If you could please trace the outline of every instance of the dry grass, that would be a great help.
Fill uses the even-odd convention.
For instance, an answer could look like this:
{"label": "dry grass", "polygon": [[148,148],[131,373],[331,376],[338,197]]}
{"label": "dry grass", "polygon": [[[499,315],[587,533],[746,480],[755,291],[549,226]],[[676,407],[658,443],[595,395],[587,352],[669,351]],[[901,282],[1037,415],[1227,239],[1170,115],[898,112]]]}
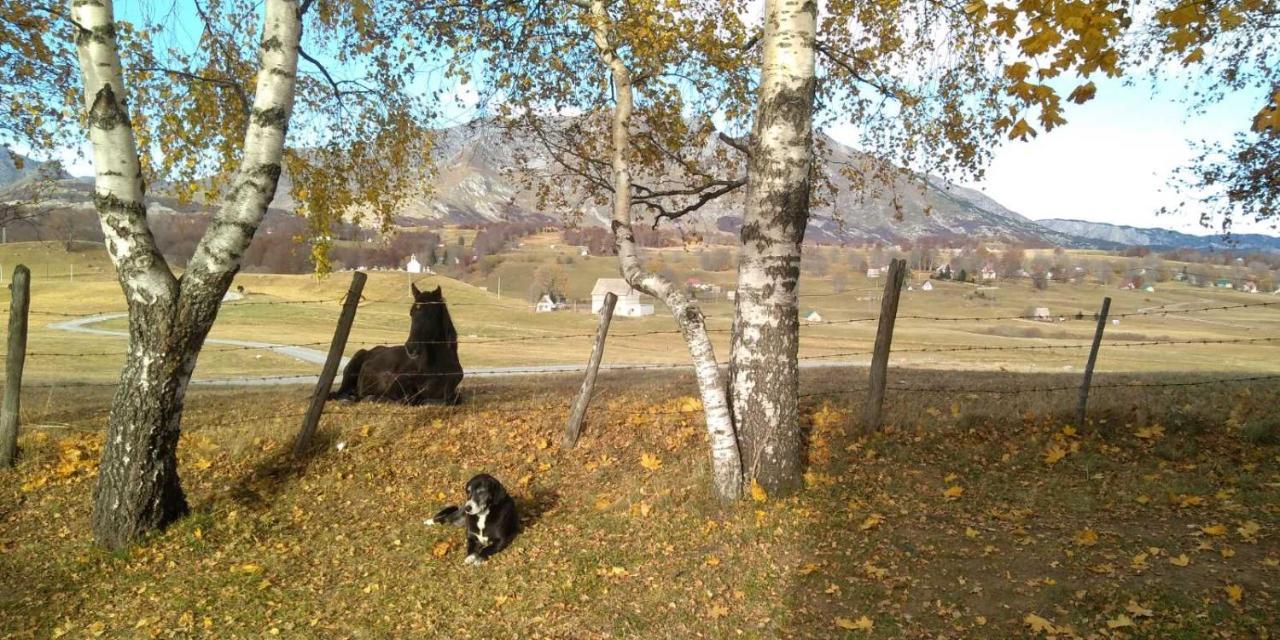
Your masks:
{"label": "dry grass", "polygon": [[[194,513],[129,554],[95,551],[87,535],[89,499],[100,435],[44,429],[24,436],[20,467],[0,474],[0,637],[334,637],[591,638],[790,637],[1027,637],[1029,615],[1040,616],[1063,637],[1263,637],[1278,630],[1275,587],[1280,579],[1280,451],[1249,440],[1240,429],[1272,415],[1280,400],[1273,384],[1097,392],[1092,406],[1099,423],[1067,428],[1071,394],[990,396],[890,392],[886,432],[863,438],[852,427],[860,406],[865,371],[832,370],[806,379],[804,408],[809,457],[808,489],[799,495],[718,508],[708,496],[708,462],[701,423],[686,376],[604,376],[580,448],[565,453],[556,446],[576,378],[467,382],[471,400],[459,408],[335,407],[322,424],[321,448],[304,463],[289,462],[283,453],[304,407],[306,390],[193,390],[179,459]],[[510,484],[526,513],[526,531],[509,550],[479,570],[461,565],[460,532],[418,525],[443,502],[457,499],[464,479],[484,469]],[[89,393],[30,408],[31,420],[91,431],[101,427],[105,395]],[[1011,387],[1059,383],[1071,378],[972,373],[974,384]],[[890,383],[921,386],[939,383],[937,372],[894,370]],[[642,453],[662,461],[654,471],[639,465]],[[869,623],[870,632],[843,629]]]}

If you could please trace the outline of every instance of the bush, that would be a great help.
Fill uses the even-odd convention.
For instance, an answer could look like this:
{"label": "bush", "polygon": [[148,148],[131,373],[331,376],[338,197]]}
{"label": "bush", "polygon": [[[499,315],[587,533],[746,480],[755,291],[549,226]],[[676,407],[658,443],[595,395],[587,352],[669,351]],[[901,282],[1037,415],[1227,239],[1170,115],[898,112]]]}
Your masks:
{"label": "bush", "polygon": [[1280,417],[1268,416],[1246,423],[1241,429],[1241,433],[1248,442],[1257,445],[1273,446],[1280,443]]}

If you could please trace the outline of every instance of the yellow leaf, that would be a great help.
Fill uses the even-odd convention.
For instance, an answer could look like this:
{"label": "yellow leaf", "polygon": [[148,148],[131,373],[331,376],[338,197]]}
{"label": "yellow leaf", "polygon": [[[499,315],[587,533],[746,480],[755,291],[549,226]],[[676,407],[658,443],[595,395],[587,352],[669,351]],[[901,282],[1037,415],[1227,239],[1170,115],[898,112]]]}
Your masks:
{"label": "yellow leaf", "polygon": [[800,567],[798,571],[799,575],[808,575],[818,570],[820,566],[814,563],[807,563]]}
{"label": "yellow leaf", "polygon": [[1051,635],[1057,633],[1056,627],[1048,620],[1035,614],[1027,614],[1024,618],[1024,623],[1028,625],[1033,632],[1049,634]]}
{"label": "yellow leaf", "polygon": [[1237,532],[1243,540],[1250,541],[1250,542],[1255,541],[1256,537],[1260,531],[1261,527],[1257,522],[1251,520],[1243,523],[1237,528]]}
{"label": "yellow leaf", "polygon": [[1243,589],[1241,586],[1233,584],[1229,584],[1224,587],[1224,590],[1229,600],[1234,604],[1240,604],[1243,596]]}
{"label": "yellow leaf", "polygon": [[1074,540],[1076,545],[1083,546],[1092,546],[1098,542],[1098,534],[1090,528],[1085,528],[1077,533]]}
{"label": "yellow leaf", "polygon": [[976,539],[980,534],[980,532],[970,527],[966,527],[965,532],[964,531],[966,537],[972,539]]}
{"label": "yellow leaf", "polygon": [[710,555],[705,559],[704,564],[709,567],[715,567],[719,565],[721,561],[720,562],[719,558],[713,555]]}
{"label": "yellow leaf", "polygon": [[726,606],[720,604],[716,604],[709,608],[708,614],[710,618],[715,619],[726,617],[730,612]]}
{"label": "yellow leaf", "polygon": [[840,617],[835,618],[835,625],[841,629],[850,630],[854,630],[869,631],[873,629],[874,623],[871,619],[864,615],[856,620]]}
{"label": "yellow leaf", "polygon": [[882,515],[877,513],[872,513],[866,517],[859,527],[859,530],[866,531],[871,529],[881,524],[884,519]]}
{"label": "yellow leaf", "polygon": [[449,541],[443,541],[433,545],[432,554],[437,558],[443,558],[449,552],[451,545]]}
{"label": "yellow leaf", "polygon": [[1225,559],[1227,559],[1232,557],[1237,553],[1230,547],[1222,546],[1219,550],[1221,556]]}
{"label": "yellow leaf", "polygon": [[193,463],[193,467],[198,470],[206,470],[210,468],[212,464],[212,462],[204,458],[199,458]]}
{"label": "yellow leaf", "polygon": [[1201,531],[1210,536],[1225,536],[1228,531],[1226,526],[1220,523],[1207,526],[1201,526]]}
{"label": "yellow leaf", "polygon": [[750,494],[753,500],[757,502],[765,502],[768,498],[768,494],[758,483],[755,479],[753,479],[750,486]]}
{"label": "yellow leaf", "polygon": [[1138,570],[1144,569],[1148,567],[1147,560],[1149,556],[1145,553],[1137,553],[1131,560],[1131,568]]}
{"label": "yellow leaf", "polygon": [[549,442],[547,438],[539,438],[536,442],[536,448],[540,450],[546,450],[549,446]]}
{"label": "yellow leaf", "polygon": [[1184,567],[1188,566],[1190,563],[1190,558],[1185,554],[1180,554],[1179,556],[1170,558],[1169,562],[1175,566]]}
{"label": "yellow leaf", "polygon": [[1046,452],[1044,460],[1046,464],[1051,466],[1053,465],[1067,455],[1067,451],[1059,446],[1055,445]]}
{"label": "yellow leaf", "polygon": [[945,490],[943,493],[944,497],[948,500],[954,500],[959,498],[964,492],[964,488],[957,485],[953,485]]}
{"label": "yellow leaf", "polygon": [[1153,617],[1153,612],[1151,609],[1143,607],[1134,600],[1130,600],[1125,609],[1135,617]]}
{"label": "yellow leaf", "polygon": [[642,467],[650,471],[657,471],[662,465],[662,461],[657,457],[651,454],[643,453],[640,459],[640,463]]}
{"label": "yellow leaf", "polygon": [[249,563],[245,563],[236,568],[237,572],[249,574],[254,574],[261,573],[263,569],[260,565]]}
{"label": "yellow leaf", "polygon": [[1156,440],[1162,438],[1164,434],[1164,428],[1158,424],[1146,427],[1142,427],[1136,430],[1135,434],[1138,438],[1146,440]]}
{"label": "yellow leaf", "polygon": [[1107,621],[1107,627],[1111,629],[1130,627],[1134,626],[1133,620],[1124,614],[1119,614],[1114,618]]}

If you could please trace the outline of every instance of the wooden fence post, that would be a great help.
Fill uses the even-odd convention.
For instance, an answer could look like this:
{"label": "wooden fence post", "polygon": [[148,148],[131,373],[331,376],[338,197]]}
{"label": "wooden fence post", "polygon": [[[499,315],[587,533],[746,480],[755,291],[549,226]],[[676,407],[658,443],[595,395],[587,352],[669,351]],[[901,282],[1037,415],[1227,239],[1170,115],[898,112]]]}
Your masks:
{"label": "wooden fence post", "polygon": [[599,366],[601,362],[608,330],[618,297],[610,291],[605,296],[600,313],[598,329],[585,376],[578,396],[572,408],[566,427],[561,447],[565,449],[573,448],[578,440],[592,394]]}
{"label": "wooden fence post", "polygon": [[293,455],[297,457],[306,453],[316,430],[326,401],[332,389],[332,385],[346,345],[367,276],[365,272],[355,271],[346,296],[331,345],[312,399],[293,448]]}
{"label": "wooden fence post", "polygon": [[1079,429],[1084,427],[1086,416],[1086,410],[1091,381],[1097,357],[1107,320],[1111,298],[1104,297],[1096,328],[1095,334],[1087,362],[1080,390],[1076,415],[1076,425]]}
{"label": "wooden fence post", "polygon": [[8,348],[6,359],[6,376],[2,409],[0,413],[0,467],[11,467],[16,461],[21,389],[27,339],[29,300],[30,270],[20,263],[15,270],[10,286],[12,292],[9,323]]}
{"label": "wooden fence post", "polygon": [[881,308],[878,328],[870,370],[868,395],[864,411],[864,422],[867,433],[877,431],[881,428],[883,403],[887,379],[887,368],[899,300],[906,273],[906,261],[901,259],[894,259],[890,265]]}

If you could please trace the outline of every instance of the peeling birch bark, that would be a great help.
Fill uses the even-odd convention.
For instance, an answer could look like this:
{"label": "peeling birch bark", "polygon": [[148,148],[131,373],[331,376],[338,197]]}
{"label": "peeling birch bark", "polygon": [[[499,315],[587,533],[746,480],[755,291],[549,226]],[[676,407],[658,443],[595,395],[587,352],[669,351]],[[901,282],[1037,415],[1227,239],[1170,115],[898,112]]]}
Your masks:
{"label": "peeling birch bark", "polygon": [[798,285],[802,243],[808,217],[812,161],[812,116],[814,99],[816,2],[791,0],[765,0],[762,66],[756,117],[752,138],[739,264],[730,371],[733,419],[739,434],[747,482],[753,479],[769,492],[790,492],[802,484],[801,437],[797,404],[798,386]]}
{"label": "peeling birch bark", "polygon": [[176,278],[158,250],[147,226],[143,183],[135,137],[131,126],[111,0],[71,0],[71,14],[77,26],[76,40],[84,86],[84,100],[96,174],[94,202],[129,310],[129,348],[109,416],[107,436],[94,495],[93,529],[96,542],[112,549],[124,548],[185,514],[188,509],[175,464],[185,392],[200,351],[226,291],[277,187],[288,120],[292,109],[301,24],[297,0],[266,0],[261,59],[252,121],[246,134],[243,161],[228,197],[210,225],[182,279]]}

